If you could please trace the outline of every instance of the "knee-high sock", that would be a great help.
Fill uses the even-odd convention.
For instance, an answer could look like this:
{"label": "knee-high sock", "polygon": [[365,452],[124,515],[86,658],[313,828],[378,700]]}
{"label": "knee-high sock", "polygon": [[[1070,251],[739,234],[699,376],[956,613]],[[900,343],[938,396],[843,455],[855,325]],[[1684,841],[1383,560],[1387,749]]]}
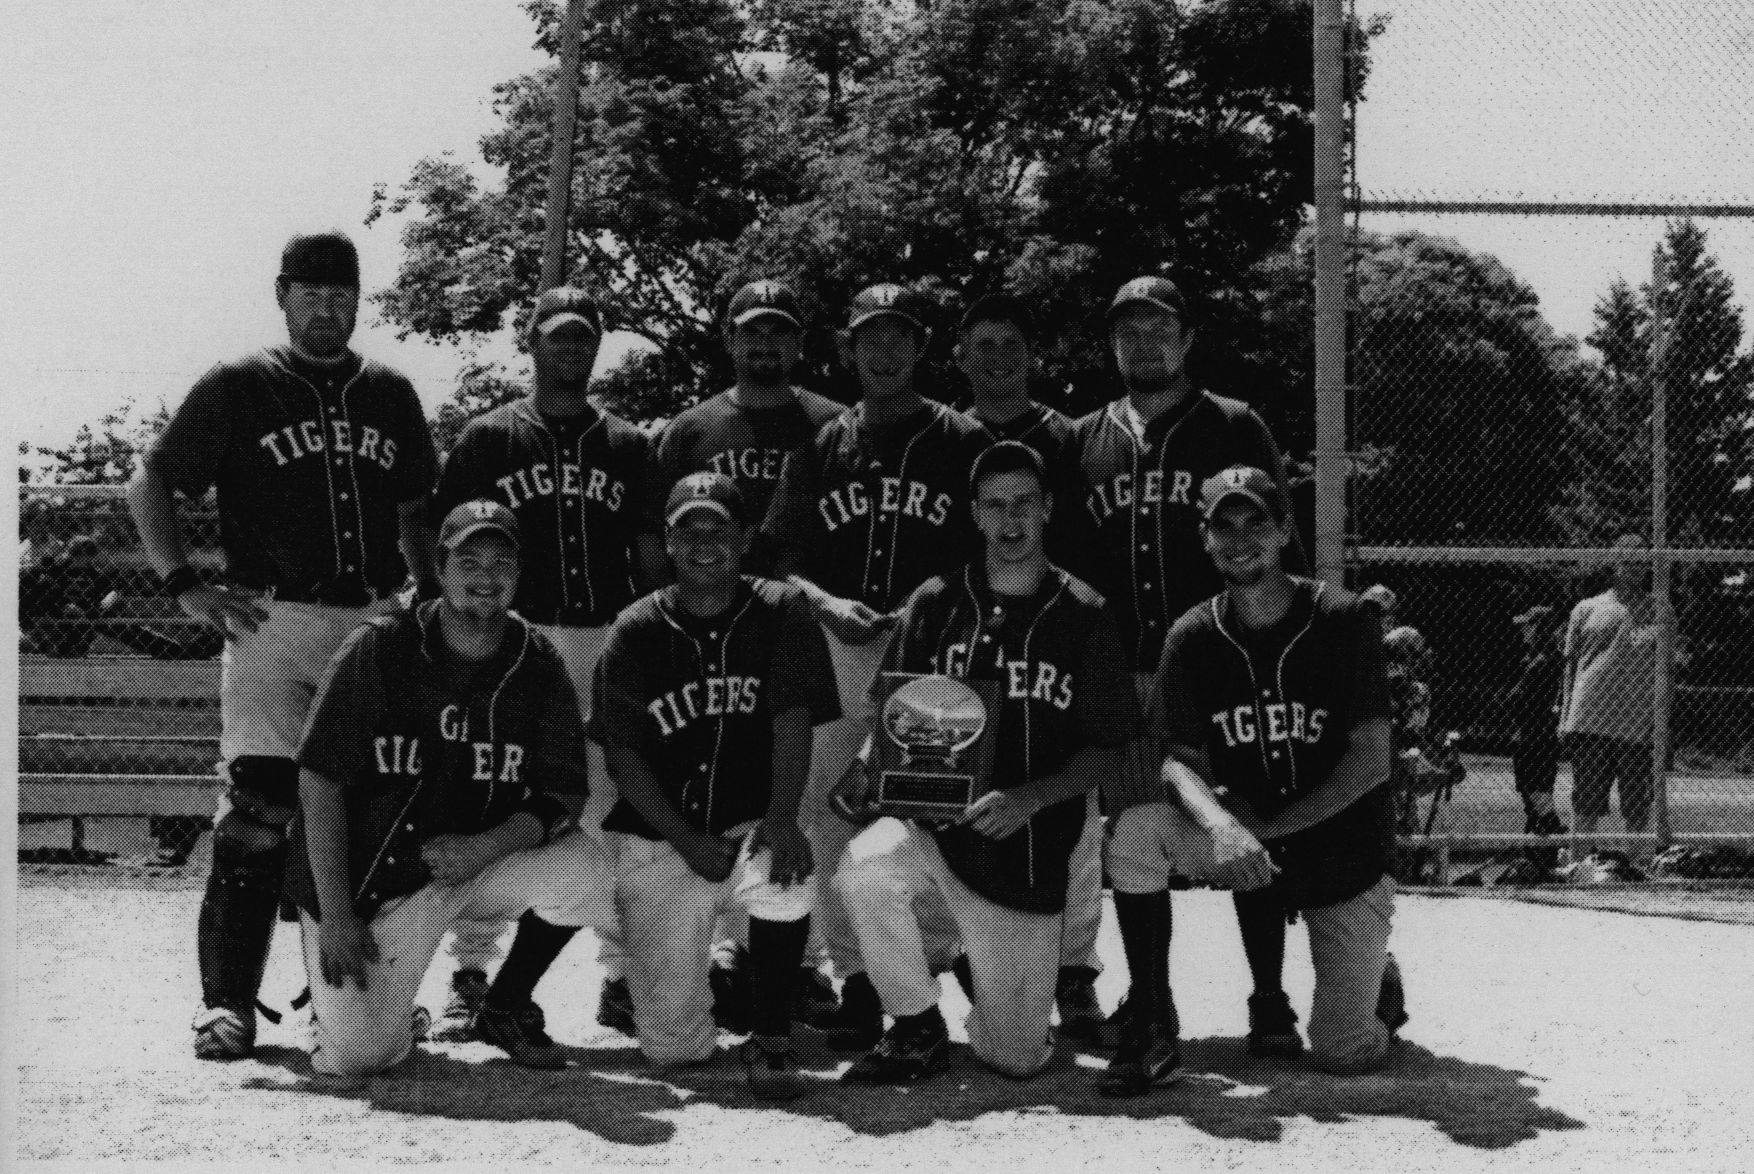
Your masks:
{"label": "knee-high sock", "polygon": [[497,1010],[513,1010],[532,1000],[534,989],[566,945],[579,930],[575,927],[552,925],[532,912],[526,912],[519,920],[513,943],[486,996],[485,1004]]}
{"label": "knee-high sock", "polygon": [[1238,892],[1232,895],[1243,947],[1252,976],[1254,994],[1259,995],[1282,993],[1282,972],[1285,946],[1286,922],[1283,908],[1276,899],[1261,892]]}
{"label": "knee-high sock", "polygon": [[1172,934],[1172,913],[1168,890],[1143,894],[1115,893],[1115,905],[1131,979],[1131,998],[1144,1001],[1134,1006],[1149,1008],[1151,1020],[1174,1034],[1179,1034],[1179,1022],[1169,982],[1169,947]]}
{"label": "knee-high sock", "polygon": [[794,990],[810,927],[809,917],[788,921],[772,921],[751,916],[749,920],[749,952],[751,975],[751,1025],[755,1036],[782,1037],[789,1035]]}

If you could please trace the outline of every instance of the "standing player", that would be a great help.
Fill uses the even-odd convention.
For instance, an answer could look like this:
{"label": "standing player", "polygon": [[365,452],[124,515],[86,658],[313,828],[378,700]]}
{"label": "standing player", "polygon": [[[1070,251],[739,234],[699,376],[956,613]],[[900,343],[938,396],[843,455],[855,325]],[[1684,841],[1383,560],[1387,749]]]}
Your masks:
{"label": "standing player", "polygon": [[[359,266],[354,244],[339,231],[295,236],[285,246],[275,293],[288,327],[288,342],[215,367],[198,381],[146,455],[128,490],[129,508],[165,593],[225,635],[221,683],[222,755],[230,783],[216,819],[213,862],[199,918],[198,947],[204,1004],[194,1022],[196,1056],[231,1060],[249,1055],[254,1043],[256,1002],[279,903],[287,847],[286,830],[298,804],[298,769],[293,757],[323,666],[355,625],[391,607],[409,569],[429,579],[432,561],[422,515],[436,465],[432,441],[417,397],[405,377],[348,349],[359,300]],[[187,562],[172,493],[197,499],[215,487],[227,573],[223,582],[205,583]]]}
{"label": "standing player", "polygon": [[[613,854],[628,951],[630,985],[641,1050],[656,1065],[692,1065],[712,1060],[717,1046],[707,969],[714,925],[721,912],[748,913],[753,1035],[741,1052],[756,1094],[782,1100],[802,1092],[790,1040],[792,989],[805,947],[816,888],[812,851],[796,820],[811,758],[813,726],[839,717],[839,700],[825,642],[799,589],[739,573],[754,532],[736,484],[722,474],[698,473],[679,480],[667,500],[666,546],[676,570],[676,582],[637,601],[618,616],[597,670],[592,722],[622,797],[603,826]],[[498,980],[487,1001],[497,1004]]]}
{"label": "standing player", "polygon": [[[1262,469],[1237,466],[1206,480],[1201,491],[1204,546],[1226,582],[1224,591],[1188,611],[1170,630],[1156,677],[1152,711],[1168,751],[1162,775],[1182,810],[1160,801],[1130,807],[1116,816],[1109,862],[1118,897],[1165,893],[1172,873],[1216,874],[1238,888],[1267,892],[1279,906],[1300,911],[1307,926],[1316,981],[1308,1032],[1318,1066],[1337,1075],[1373,1072],[1386,1062],[1392,1032],[1405,1018],[1399,1007],[1383,1007],[1379,995],[1396,968],[1387,950],[1394,885],[1387,872],[1391,849],[1389,700],[1376,612],[1352,595],[1284,572],[1282,560],[1292,536],[1277,482]],[[1174,1078],[1180,1066],[1176,1039],[1136,1016],[1103,1082],[1110,1095],[1137,1095]],[[1163,944],[1168,924],[1121,918],[1123,938],[1139,999],[1142,978],[1161,1022],[1173,1022]]]}
{"label": "standing player", "polygon": [[[1098,594],[1047,560],[1042,541],[1054,504],[1041,455],[1019,442],[1000,442],[978,458],[972,477],[973,514],[985,541],[985,555],[948,576],[931,578],[913,594],[885,659],[886,669],[1000,682],[992,785],[955,823],[930,827],[889,817],[880,819],[851,841],[835,877],[884,1007],[896,1020],[877,1046],[845,1074],[850,1082],[894,1083],[917,1079],[942,1067],[949,1042],[915,904],[930,895],[944,903],[958,927],[969,958],[970,1046],[984,1063],[1014,1078],[1030,1077],[1047,1064],[1053,1049],[1050,1021],[1061,954],[1069,866],[1086,821],[1086,796],[1120,762],[1120,748],[1137,732],[1139,705],[1121,658],[1117,623]],[[879,718],[872,718],[863,751],[838,790],[855,810],[864,802]]]}
{"label": "standing player", "polygon": [[[361,626],[342,644],[323,681],[298,753],[300,811],[287,887],[300,912],[316,1039],[310,1064],[320,1075],[351,1079],[399,1065],[412,1045],[414,995],[448,925],[458,918],[506,920],[532,908],[562,925],[592,925],[613,917],[612,875],[601,842],[567,828],[570,809],[556,795],[585,796],[584,724],[564,664],[541,633],[508,611],[518,580],[518,523],[506,506],[471,500],[451,511],[439,536],[439,598]],[[551,1042],[531,1043],[516,1016],[482,1016],[481,1034],[525,1063],[561,1069],[567,1062]]]}
{"label": "standing player", "polygon": [[[558,286],[539,295],[527,329],[536,380],[529,397],[495,408],[471,421],[448,456],[434,496],[435,517],[474,497],[499,501],[514,511],[526,536],[524,568],[514,607],[559,649],[583,705],[611,621],[640,591],[661,581],[662,554],[647,505],[649,452],[646,436],[632,424],[595,406],[589,399],[590,381],[604,329],[599,308],[583,290]],[[431,1033],[438,1039],[468,1039],[497,954],[500,925],[459,922],[450,945],[453,958],[452,999]],[[531,988],[577,930],[547,925],[534,913],[522,918],[512,951]],[[599,826],[614,800],[599,746],[588,746],[596,786],[582,822]],[[611,1026],[626,1027],[625,1006],[611,997],[599,1010]],[[605,949],[607,966],[619,970],[619,951]],[[617,940],[614,926],[601,926],[598,932],[609,941]],[[536,1013],[535,1003],[528,1001],[517,1011]]]}
{"label": "standing player", "polygon": [[[778,549],[777,574],[804,592],[828,638],[844,713],[861,714],[897,610],[921,581],[959,565],[972,540],[968,474],[987,441],[980,428],[965,416],[918,394],[914,372],[930,336],[919,296],[893,283],[869,287],[853,299],[840,340],[843,360],[860,381],[861,401],[822,428],[812,442],[789,458],[764,527]],[[819,928],[842,985],[842,1004],[829,1029],[830,1046],[861,1051],[874,1045],[882,1031],[882,1007],[858,953],[856,940],[835,892],[820,893]],[[803,816],[817,860],[837,861],[854,829],[829,810],[827,796],[860,745],[862,722],[847,717],[819,735]]]}
{"label": "standing player", "polygon": [[[969,415],[982,426],[991,442],[1020,441],[1035,450],[1044,460],[1049,490],[1060,507],[1049,516],[1046,538],[1047,554],[1058,567],[1075,569],[1082,538],[1077,505],[1083,495],[1081,474],[1072,442],[1072,422],[1059,411],[1030,399],[1029,384],[1033,369],[1034,318],[1020,299],[1001,293],[980,298],[971,305],[960,322],[955,357],[973,392]],[[1086,796],[1086,823],[1072,861],[1057,989],[1062,1033],[1072,1037],[1091,1038],[1099,1033],[1104,1019],[1093,987],[1101,968],[1096,949],[1102,913],[1102,823],[1096,792]]]}
{"label": "standing player", "polygon": [[[1074,435],[1085,483],[1086,558],[1076,566],[1118,608],[1129,665],[1143,697],[1169,626],[1188,608],[1223,585],[1200,546],[1198,492],[1205,479],[1234,463],[1264,468],[1273,476],[1281,508],[1290,516],[1282,459],[1265,423],[1242,402],[1195,388],[1184,363],[1193,341],[1181,292],[1164,277],[1139,277],[1121,286],[1108,308],[1108,327],[1115,365],[1128,394],[1078,421]],[[1250,1047],[1270,1050],[1269,1037],[1294,1038],[1294,1018],[1280,988],[1285,912],[1247,893],[1237,893],[1238,924],[1256,989],[1250,1000]],[[1124,767],[1103,791],[1110,818],[1132,802],[1161,797],[1160,752],[1147,738],[1134,746]],[[1144,900],[1116,900],[1117,915],[1128,905],[1134,917],[1164,924],[1166,949],[1171,915],[1166,894],[1148,914]],[[1293,537],[1287,561],[1293,571],[1303,570],[1301,551]],[[1115,1018],[1117,1028],[1130,1010],[1124,1006]]]}

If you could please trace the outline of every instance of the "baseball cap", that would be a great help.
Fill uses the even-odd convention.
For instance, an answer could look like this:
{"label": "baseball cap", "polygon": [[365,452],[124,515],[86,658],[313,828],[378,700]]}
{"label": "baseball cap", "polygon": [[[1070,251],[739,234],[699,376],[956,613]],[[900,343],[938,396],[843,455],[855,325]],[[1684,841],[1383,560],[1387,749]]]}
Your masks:
{"label": "baseball cap", "polygon": [[593,298],[583,290],[576,287],[560,286],[543,291],[538,298],[530,322],[530,333],[546,335],[567,322],[581,323],[595,334],[603,334],[601,312]]}
{"label": "baseball cap", "polygon": [[283,248],[279,276],[281,280],[356,287],[361,283],[357,250],[350,238],[338,229],[319,232],[293,235]]}
{"label": "baseball cap", "polygon": [[1032,447],[1017,440],[1004,440],[991,445],[973,463],[970,478],[970,494],[974,496],[976,488],[985,477],[1008,472],[1024,471],[1032,474],[1045,490],[1047,482],[1045,466],[1042,456]]}
{"label": "baseball cap", "polygon": [[1133,279],[1122,285],[1111,301],[1107,314],[1111,319],[1126,307],[1135,304],[1149,304],[1174,314],[1179,319],[1185,318],[1185,303],[1181,292],[1169,279],[1159,276],[1141,276]]}
{"label": "baseball cap", "polygon": [[1549,605],[1537,604],[1512,617],[1512,623],[1520,626],[1526,624],[1542,625],[1551,620],[1555,613],[1555,609]]}
{"label": "baseball cap", "polygon": [[1200,509],[1202,519],[1209,520],[1223,502],[1233,497],[1241,497],[1253,502],[1277,522],[1283,520],[1278,501],[1278,487],[1271,477],[1259,468],[1243,465],[1233,465],[1205,480],[1201,486]]}
{"label": "baseball cap", "polygon": [[795,328],[802,330],[802,316],[796,295],[792,289],[782,282],[763,279],[750,282],[742,286],[732,298],[726,315],[731,324],[740,326],[763,316],[779,317],[787,321]]}
{"label": "baseball cap", "polygon": [[456,505],[446,516],[441,526],[439,542],[441,547],[448,551],[454,550],[471,536],[483,530],[496,530],[521,549],[519,526],[516,516],[508,507],[487,499],[476,499]]}
{"label": "baseball cap", "polygon": [[717,514],[727,521],[740,522],[745,520],[746,508],[743,496],[735,481],[725,474],[707,472],[695,472],[687,475],[677,481],[670,492],[665,509],[666,525],[674,526],[688,513],[696,509],[704,509]]}
{"label": "baseball cap", "polygon": [[1395,611],[1399,602],[1398,596],[1393,590],[1382,584],[1376,584],[1359,593],[1361,601],[1378,607],[1385,613]]}
{"label": "baseball cap", "polygon": [[929,333],[920,296],[907,288],[893,283],[881,283],[862,290],[850,303],[845,329],[849,334],[868,322],[887,316],[905,320],[921,333]]}
{"label": "baseball cap", "polygon": [[1033,317],[1023,300],[1009,294],[1000,293],[983,296],[970,305],[959,321],[958,332],[965,333],[981,322],[995,321],[1012,323],[1027,339],[1033,336]]}

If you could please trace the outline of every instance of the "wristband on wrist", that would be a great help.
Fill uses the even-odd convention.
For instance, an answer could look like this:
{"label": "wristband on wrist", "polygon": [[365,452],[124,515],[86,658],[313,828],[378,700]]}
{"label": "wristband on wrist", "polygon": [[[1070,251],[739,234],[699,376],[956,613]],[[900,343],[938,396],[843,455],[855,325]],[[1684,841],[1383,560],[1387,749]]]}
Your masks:
{"label": "wristband on wrist", "polygon": [[191,565],[183,564],[161,579],[161,593],[166,597],[177,598],[187,591],[202,584],[201,576]]}

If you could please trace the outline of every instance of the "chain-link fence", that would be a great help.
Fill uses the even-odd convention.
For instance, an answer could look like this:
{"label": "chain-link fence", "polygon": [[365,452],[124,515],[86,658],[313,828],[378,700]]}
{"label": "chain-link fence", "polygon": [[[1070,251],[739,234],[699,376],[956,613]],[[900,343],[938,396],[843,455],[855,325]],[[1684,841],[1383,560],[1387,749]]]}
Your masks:
{"label": "chain-link fence", "polygon": [[1738,2],[1654,7],[1609,0],[1559,7],[1460,0],[1442,5],[1391,3],[1387,30],[1373,42],[1369,99],[1355,107],[1347,270],[1347,376],[1343,410],[1349,426],[1348,571],[1360,586],[1382,582],[1399,597],[1390,650],[1402,714],[1403,870],[1408,879],[1494,884],[1754,879],[1754,593],[1754,365],[1741,307],[1754,276],[1754,205],[1743,204],[1751,175],[1739,142],[1754,93],[1739,66],[1754,38],[1754,14]]}
{"label": "chain-link fence", "polygon": [[[35,870],[98,868],[179,875],[205,866],[202,836],[209,826],[216,790],[220,637],[157,592],[158,581],[142,551],[119,486],[26,486],[21,488],[19,568],[19,757],[20,865]],[[218,568],[216,516],[208,509],[183,513],[184,536],[196,568]]]}

